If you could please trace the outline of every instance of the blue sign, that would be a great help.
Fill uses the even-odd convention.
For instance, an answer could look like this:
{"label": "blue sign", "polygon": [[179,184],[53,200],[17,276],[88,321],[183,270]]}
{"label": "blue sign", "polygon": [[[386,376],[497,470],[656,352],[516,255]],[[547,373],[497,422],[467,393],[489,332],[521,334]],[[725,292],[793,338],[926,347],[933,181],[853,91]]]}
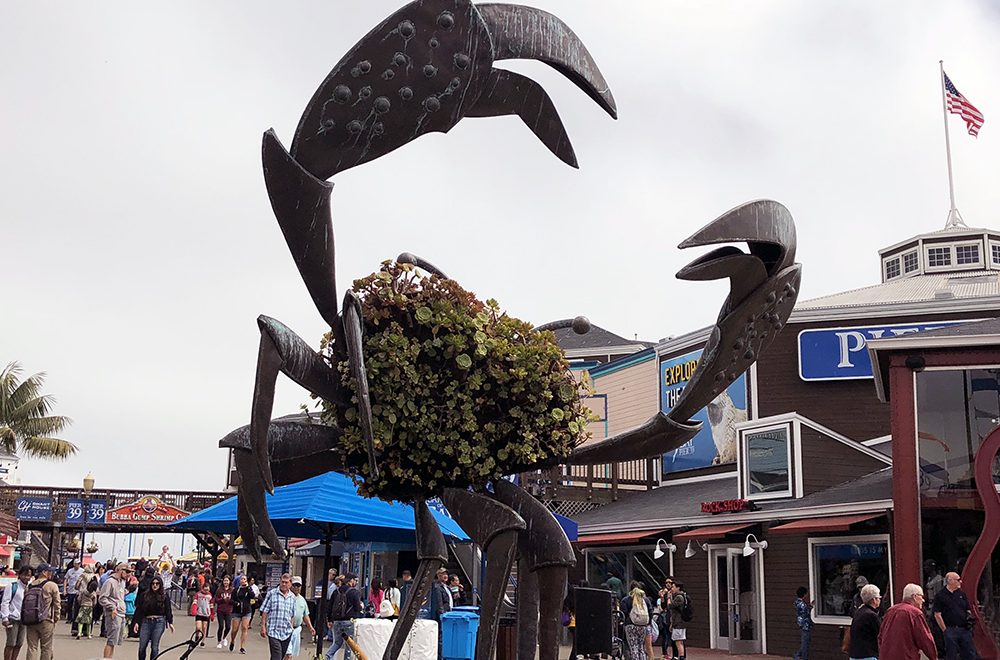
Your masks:
{"label": "blue sign", "polygon": [[883,326],[811,329],[800,332],[798,336],[799,373],[801,380],[812,381],[866,379],[874,377],[867,347],[867,340],[888,338],[967,323],[967,320],[926,323],[914,323]]}
{"label": "blue sign", "polygon": [[[92,499],[87,501],[89,512],[88,510],[87,525],[105,525],[106,501],[102,499]],[[84,504],[83,499],[71,499],[67,501],[65,522],[70,523],[82,523]]]}
{"label": "blue sign", "polygon": [[[703,421],[703,427],[689,442],[663,456],[663,474],[709,466],[715,464],[730,463],[736,461],[737,441],[735,425],[747,420],[746,377],[742,375],[705,408],[694,415],[691,421]],[[665,413],[669,412],[681,398],[684,388],[695,372],[700,362],[702,349],[678,357],[662,361],[660,365],[660,410]]]}
{"label": "blue sign", "polygon": [[52,499],[44,497],[18,497],[16,501],[15,510],[17,520],[34,521],[51,521],[52,515]]}

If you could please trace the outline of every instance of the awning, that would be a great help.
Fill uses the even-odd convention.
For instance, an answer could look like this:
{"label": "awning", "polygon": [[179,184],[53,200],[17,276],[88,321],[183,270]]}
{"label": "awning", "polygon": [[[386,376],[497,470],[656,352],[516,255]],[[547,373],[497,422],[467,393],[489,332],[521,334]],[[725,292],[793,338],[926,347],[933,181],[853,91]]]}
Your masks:
{"label": "awning", "polygon": [[701,541],[711,539],[721,538],[730,533],[747,528],[755,524],[755,522],[745,522],[725,525],[713,525],[697,528],[681,533],[673,535],[673,541],[693,540],[697,540]]}
{"label": "awning", "polygon": [[874,513],[870,514],[863,514],[843,516],[800,519],[772,527],[768,530],[768,534],[801,534],[813,532],[840,531],[848,531],[851,525],[881,517],[885,513]]}
{"label": "awning", "polygon": [[660,534],[659,530],[645,531],[639,531],[615,533],[602,534],[580,535],[575,543],[584,544],[582,545],[593,544],[627,543],[634,543],[645,537],[656,536]]}

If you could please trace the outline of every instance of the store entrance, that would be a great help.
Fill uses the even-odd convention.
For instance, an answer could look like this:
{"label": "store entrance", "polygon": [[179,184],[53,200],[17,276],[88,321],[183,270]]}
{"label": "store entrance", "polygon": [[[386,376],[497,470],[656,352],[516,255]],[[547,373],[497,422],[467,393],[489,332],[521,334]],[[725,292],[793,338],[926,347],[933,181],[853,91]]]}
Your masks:
{"label": "store entrance", "polygon": [[709,551],[710,598],[711,616],[711,646],[734,654],[758,654],[763,652],[761,640],[761,565],[759,552],[745,558],[741,547],[711,547]]}

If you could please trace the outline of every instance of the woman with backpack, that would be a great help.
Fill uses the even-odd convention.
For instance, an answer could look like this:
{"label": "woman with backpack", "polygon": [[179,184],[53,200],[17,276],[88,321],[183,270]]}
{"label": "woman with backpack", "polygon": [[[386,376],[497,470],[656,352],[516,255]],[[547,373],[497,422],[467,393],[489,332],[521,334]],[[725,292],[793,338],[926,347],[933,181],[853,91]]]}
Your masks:
{"label": "woman with backpack", "polygon": [[253,592],[248,585],[246,576],[240,576],[232,597],[233,609],[232,613],[233,623],[231,630],[229,648],[230,652],[234,651],[236,636],[240,633],[240,654],[246,654],[245,648],[253,610],[252,602]]}
{"label": "woman with backpack", "polygon": [[653,607],[650,599],[646,597],[645,593],[640,583],[633,581],[630,585],[630,594],[622,599],[621,606],[625,621],[625,639],[629,649],[629,657],[633,660],[653,660],[652,655],[650,631],[651,615]]}

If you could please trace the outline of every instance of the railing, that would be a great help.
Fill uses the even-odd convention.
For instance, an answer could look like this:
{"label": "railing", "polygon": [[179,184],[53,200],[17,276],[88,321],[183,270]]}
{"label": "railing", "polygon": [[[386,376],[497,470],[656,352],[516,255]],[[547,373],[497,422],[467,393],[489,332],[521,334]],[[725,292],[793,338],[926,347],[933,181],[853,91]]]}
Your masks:
{"label": "railing", "polygon": [[[220,492],[157,491],[151,490],[98,489],[85,496],[90,500],[105,500],[108,509],[126,505],[148,496],[156,497],[166,504],[192,513],[201,510],[219,502],[232,495]],[[64,521],[66,510],[69,500],[84,499],[83,489],[8,485],[0,487],[0,510],[13,511],[18,497],[43,497],[52,499],[52,521]],[[63,524],[71,528],[74,524]]]}
{"label": "railing", "polygon": [[638,488],[651,489],[659,485],[660,470],[659,458],[635,460],[611,464],[578,466],[560,466],[550,469],[521,474],[521,483],[536,495],[545,499],[584,499],[617,500],[619,488],[634,490]]}

